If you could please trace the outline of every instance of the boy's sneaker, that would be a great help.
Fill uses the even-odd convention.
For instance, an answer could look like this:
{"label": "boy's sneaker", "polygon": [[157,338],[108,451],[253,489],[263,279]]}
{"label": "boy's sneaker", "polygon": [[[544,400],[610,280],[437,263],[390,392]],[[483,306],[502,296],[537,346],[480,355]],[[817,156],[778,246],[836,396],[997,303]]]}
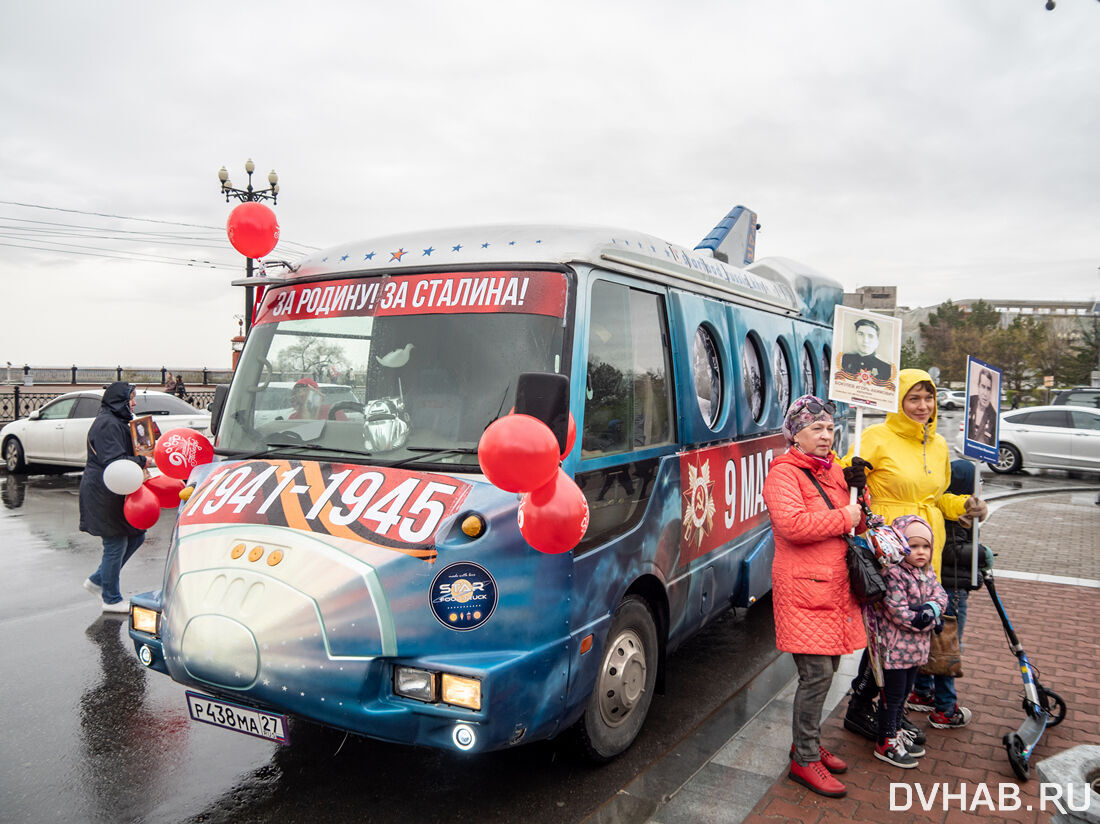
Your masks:
{"label": "boy's sneaker", "polygon": [[873,742],[877,742],[877,714],[874,704],[864,704],[852,699],[849,703],[843,722],[845,728]]}
{"label": "boy's sneaker", "polygon": [[935,707],[933,695],[923,695],[913,691],[909,696],[905,703],[906,708],[920,712],[931,712]]}
{"label": "boy's sneaker", "polygon": [[89,577],[82,584],[83,588],[95,596],[101,596],[101,587],[93,583]]}
{"label": "boy's sneaker", "polygon": [[926,743],[926,735],[921,729],[911,722],[903,715],[901,720],[900,729],[908,732],[908,737],[912,739],[913,743],[920,745]]}
{"label": "boy's sneaker", "polygon": [[964,727],[969,724],[972,716],[971,711],[964,707],[959,707],[957,702],[950,711],[944,712],[934,711],[930,713],[929,720],[930,724],[935,727],[941,729],[952,729]]}
{"label": "boy's sneaker", "polygon": [[107,613],[125,614],[129,612],[130,608],[130,604],[128,600],[124,599],[121,601],[113,604],[102,601],[102,612]]}
{"label": "boy's sneaker", "polygon": [[879,759],[904,769],[914,768],[918,766],[918,760],[907,752],[903,743],[897,737],[889,739],[883,744],[875,746],[874,755]]}
{"label": "boy's sneaker", "polygon": [[846,793],[846,787],[829,772],[820,760],[811,762],[804,767],[791,759],[788,777],[819,794],[830,797],[843,797]]}
{"label": "boy's sneaker", "polygon": [[917,744],[909,732],[904,728],[898,730],[897,735],[898,739],[904,746],[907,753],[915,758],[923,757],[927,752],[922,744]]}

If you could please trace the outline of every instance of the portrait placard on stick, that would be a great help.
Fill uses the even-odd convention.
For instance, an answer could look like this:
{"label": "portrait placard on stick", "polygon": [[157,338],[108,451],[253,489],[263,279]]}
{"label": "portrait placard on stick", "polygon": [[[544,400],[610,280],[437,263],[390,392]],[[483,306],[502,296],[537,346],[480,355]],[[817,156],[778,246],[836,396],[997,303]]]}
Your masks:
{"label": "portrait placard on stick", "polygon": [[1001,391],[1002,375],[1001,370],[970,356],[967,361],[967,368],[964,439],[964,455],[975,460],[997,463],[999,452],[999,400]]}
{"label": "portrait placard on stick", "polygon": [[838,305],[834,311],[833,356],[834,360],[829,387],[829,399],[860,407],[892,413],[898,410],[898,381],[901,341],[901,323],[900,319]]}

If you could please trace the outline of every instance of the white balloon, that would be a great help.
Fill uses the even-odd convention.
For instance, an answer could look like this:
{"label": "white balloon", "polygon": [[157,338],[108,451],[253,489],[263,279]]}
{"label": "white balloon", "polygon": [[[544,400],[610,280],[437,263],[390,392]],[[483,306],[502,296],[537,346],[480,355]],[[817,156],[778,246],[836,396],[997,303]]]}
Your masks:
{"label": "white balloon", "polygon": [[141,487],[144,479],[143,471],[136,463],[125,459],[120,459],[111,463],[104,469],[103,476],[104,483],[110,491],[120,495],[129,495]]}

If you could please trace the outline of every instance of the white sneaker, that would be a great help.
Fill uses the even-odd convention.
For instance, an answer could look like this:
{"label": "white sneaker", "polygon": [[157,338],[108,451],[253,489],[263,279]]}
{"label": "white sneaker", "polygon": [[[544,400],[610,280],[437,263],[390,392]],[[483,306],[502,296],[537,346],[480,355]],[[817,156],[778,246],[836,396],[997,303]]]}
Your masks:
{"label": "white sneaker", "polygon": [[129,612],[130,608],[129,600],[125,599],[117,603],[109,604],[106,602],[102,602],[102,611],[106,613],[115,613],[124,614]]}
{"label": "white sneaker", "polygon": [[95,584],[88,578],[86,578],[82,585],[85,590],[94,595],[101,596],[101,587]]}

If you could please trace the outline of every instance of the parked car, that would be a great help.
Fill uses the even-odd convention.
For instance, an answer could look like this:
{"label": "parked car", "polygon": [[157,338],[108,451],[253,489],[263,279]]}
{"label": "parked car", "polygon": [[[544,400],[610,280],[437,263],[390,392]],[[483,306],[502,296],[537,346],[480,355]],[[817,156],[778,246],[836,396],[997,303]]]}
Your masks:
{"label": "parked car", "polygon": [[1078,387],[1059,391],[1052,400],[1052,405],[1068,405],[1081,406],[1100,409],[1100,388]]}
{"label": "parked car", "polygon": [[[989,463],[990,468],[999,473],[1017,472],[1025,467],[1070,470],[1100,471],[1100,411],[1082,407],[1048,405],[1005,412],[1000,415],[1000,430],[999,459],[996,464]],[[963,427],[961,423],[954,444],[955,452],[963,454]]]}
{"label": "parked car", "polygon": [[938,406],[943,409],[951,410],[964,408],[966,401],[966,394],[964,391],[944,390],[939,390],[937,393]]}
{"label": "parked car", "polygon": [[[87,433],[100,408],[103,389],[79,391],[63,394],[24,418],[12,422],[0,429],[0,450],[7,470],[12,473],[22,473],[31,465],[46,468],[82,469],[85,464]],[[153,416],[155,428],[162,432],[182,426],[208,433],[211,417],[209,412],[197,410],[181,399],[156,390],[138,390],[134,416]]]}

